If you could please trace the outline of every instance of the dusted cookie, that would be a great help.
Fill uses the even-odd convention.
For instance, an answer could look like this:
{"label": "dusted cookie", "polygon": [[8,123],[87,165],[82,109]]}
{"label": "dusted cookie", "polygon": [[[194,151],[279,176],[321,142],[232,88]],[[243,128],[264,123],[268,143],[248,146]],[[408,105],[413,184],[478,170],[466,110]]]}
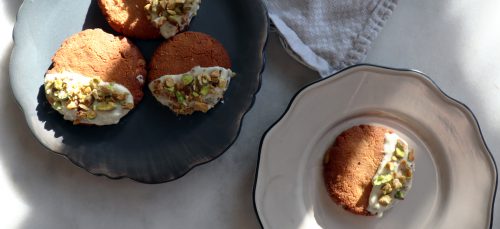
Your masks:
{"label": "dusted cookie", "polygon": [[152,39],[160,37],[160,32],[147,18],[144,8],[147,3],[147,0],[97,0],[101,10],[110,26],[116,31],[126,36],[144,39]]}
{"label": "dusted cookie", "polygon": [[149,65],[149,81],[153,81],[161,76],[169,74],[181,74],[189,71],[196,66],[207,67],[220,66],[228,69],[231,68],[231,62],[228,54],[222,44],[210,36],[206,34],[198,32],[185,32],[175,36],[171,39],[164,42],[156,49]]}
{"label": "dusted cookie", "polygon": [[377,215],[381,217],[384,211],[388,210],[397,202],[404,199],[406,194],[411,187],[414,169],[414,151],[408,147],[408,143],[393,132],[382,127],[366,125],[359,125],[344,131],[336,138],[334,143],[327,151],[324,158],[324,179],[328,193],[335,202],[354,214],[363,215]]}
{"label": "dusted cookie", "polygon": [[143,96],[144,75],[146,75],[145,60],[137,47],[130,42],[127,38],[114,36],[99,29],[85,30],[70,37],[64,41],[59,49],[52,58],[53,64],[45,76],[45,91],[48,99],[54,109],[65,115],[65,119],[72,120],[75,124],[82,123],[101,125],[114,124],[140,101]]}
{"label": "dusted cookie", "polygon": [[189,115],[196,111],[207,112],[215,106],[223,97],[224,93],[228,88],[231,78],[235,76],[231,69],[231,65],[229,57],[223,46],[213,38],[206,34],[194,32],[186,32],[178,35],[160,45],[155,52],[150,63],[149,82],[149,87],[152,93],[159,102],[164,105],[169,107],[173,112],[179,115]]}
{"label": "dusted cookie", "polygon": [[372,187],[371,181],[377,170],[381,161],[384,156],[383,152],[384,138],[385,133],[389,131],[384,128],[366,125],[355,126],[343,132],[336,138],[334,143],[328,150],[325,156],[324,173],[324,177],[328,193],[335,202],[353,213],[361,215],[371,215],[367,210],[369,203],[369,198]]}

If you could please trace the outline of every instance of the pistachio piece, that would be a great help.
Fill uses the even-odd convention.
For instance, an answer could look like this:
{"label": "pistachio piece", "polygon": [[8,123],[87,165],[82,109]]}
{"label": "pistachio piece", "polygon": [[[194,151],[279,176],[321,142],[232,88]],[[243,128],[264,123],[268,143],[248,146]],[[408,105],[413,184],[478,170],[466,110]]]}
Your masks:
{"label": "pistachio piece", "polygon": [[61,79],[56,79],[54,82],[54,88],[58,90],[62,90],[63,88],[63,81],[59,80]]}
{"label": "pistachio piece", "polygon": [[53,85],[53,81],[48,81],[45,85],[45,90],[51,89]]}
{"label": "pistachio piece", "polygon": [[209,110],[209,105],[205,103],[200,102],[196,102],[196,100],[193,105],[193,107],[194,109],[199,111],[206,112]]}
{"label": "pistachio piece", "polygon": [[397,161],[399,159],[395,156],[392,156],[391,159],[393,161]]}
{"label": "pistachio piece", "polygon": [[185,102],[185,97],[180,91],[176,91],[175,94],[176,97],[178,102],[182,104]]}
{"label": "pistachio piece", "polygon": [[87,113],[86,117],[89,119],[95,119],[97,115],[95,111],[89,110]]}
{"label": "pistachio piece", "polygon": [[384,175],[380,175],[376,176],[373,182],[374,185],[379,185],[389,182],[393,179],[393,176],[391,174],[388,174]]}
{"label": "pistachio piece", "polygon": [[221,71],[219,70],[212,70],[214,71],[210,72],[210,76],[213,77],[220,77],[221,73]]}
{"label": "pistachio piece", "polygon": [[206,96],[209,92],[209,87],[210,86],[206,85],[202,87],[200,91],[200,93],[202,96]]}
{"label": "pistachio piece", "polygon": [[73,101],[72,101],[68,103],[66,107],[66,108],[70,110],[75,109],[77,108],[77,104]]}
{"label": "pistachio piece", "polygon": [[397,147],[395,151],[395,156],[399,158],[403,158],[406,154],[405,152],[398,147]]}
{"label": "pistachio piece", "polygon": [[408,155],[408,160],[412,162],[414,161],[414,149],[411,149]]}
{"label": "pistachio piece", "polygon": [[83,104],[79,104],[78,107],[84,110],[88,111],[89,109],[87,106]]}
{"label": "pistachio piece", "polygon": [[125,109],[129,109],[129,110],[134,108],[134,104],[132,103],[127,103],[121,106],[123,107],[121,108]]}
{"label": "pistachio piece", "polygon": [[57,101],[55,101],[52,105],[53,109],[57,110],[61,110],[62,109],[62,105],[61,102]]}
{"label": "pistachio piece", "polygon": [[392,192],[393,189],[390,183],[387,183],[383,185],[381,189],[382,190],[384,195],[389,193]]}
{"label": "pistachio piece", "polygon": [[182,79],[181,79],[184,85],[188,85],[192,83],[194,78],[193,75],[187,74],[186,74],[182,76]]}
{"label": "pistachio piece", "polygon": [[101,102],[96,105],[96,110],[103,111],[108,111],[112,110],[116,108],[116,104],[113,102],[107,101],[109,102]]}
{"label": "pistachio piece", "polygon": [[198,93],[194,91],[193,94],[192,92],[193,97],[199,97],[199,94]]}
{"label": "pistachio piece", "polygon": [[402,188],[403,186],[403,185],[398,178],[395,178],[394,180],[393,178],[392,185],[394,188],[395,189],[397,190]]}
{"label": "pistachio piece", "polygon": [[395,163],[393,162],[388,162],[385,167],[387,167],[385,168],[391,171],[394,170],[395,166]]}
{"label": "pistachio piece", "polygon": [[392,198],[388,195],[383,195],[383,196],[379,198],[378,202],[383,206],[387,206],[388,205],[392,202]]}
{"label": "pistachio piece", "polygon": [[119,101],[122,101],[126,99],[127,95],[126,93],[115,93],[117,92],[113,93],[113,97]]}
{"label": "pistachio piece", "polygon": [[397,191],[395,194],[395,198],[397,199],[404,200],[405,194],[405,193],[401,191]]}
{"label": "pistachio piece", "polygon": [[68,94],[64,91],[60,91],[58,94],[58,96],[57,96],[59,100],[64,100],[68,98]]}

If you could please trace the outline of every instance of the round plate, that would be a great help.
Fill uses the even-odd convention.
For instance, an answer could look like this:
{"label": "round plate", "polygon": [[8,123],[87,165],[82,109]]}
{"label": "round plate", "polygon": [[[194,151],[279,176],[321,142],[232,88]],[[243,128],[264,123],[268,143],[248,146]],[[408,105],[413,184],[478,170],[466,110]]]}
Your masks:
{"label": "round plate", "polygon": [[[428,77],[416,71],[391,69],[367,65],[359,65],[342,71],[331,77],[321,80],[306,87],[297,94],[280,120],[267,131],[261,143],[259,162],[254,190],[255,207],[264,228],[486,228],[491,227],[493,206],[497,180],[497,172],[495,163],[483,140],[479,127],[472,113],[462,104],[445,95]],[[406,140],[415,150],[415,174],[412,188],[405,199],[384,214],[383,218],[353,215],[335,204],[329,197],[323,181],[322,160],[327,149],[342,131],[358,124],[381,125],[392,129]]]}
{"label": "round plate", "polygon": [[[103,175],[113,178],[127,177],[140,182],[149,183],[159,183],[173,180],[182,176],[195,166],[215,159],[228,149],[238,136],[243,116],[251,107],[261,82],[260,76],[264,63],[263,51],[267,39],[268,21],[266,10],[259,1],[246,0],[242,1],[222,0],[203,1],[197,17],[192,22],[190,30],[207,33],[219,40],[227,48],[233,64],[232,68],[238,75],[232,80],[223,102],[207,113],[178,117],[154,100],[150,92],[146,91],[144,100],[117,125],[100,127],[75,126],[51,109],[44,96],[43,83],[44,74],[51,64],[51,58],[64,39],[82,30],[89,28],[102,28],[108,32],[116,34],[107,24],[99,9],[96,1],[85,0],[77,1],[66,0],[52,1],[33,0],[24,2],[19,11],[14,31],[15,46],[11,57],[10,70],[11,87],[18,102],[24,113],[29,126],[36,138],[48,149],[65,156],[75,164],[96,175]],[[148,41],[142,40],[133,40],[139,47],[148,61],[161,40]]]}

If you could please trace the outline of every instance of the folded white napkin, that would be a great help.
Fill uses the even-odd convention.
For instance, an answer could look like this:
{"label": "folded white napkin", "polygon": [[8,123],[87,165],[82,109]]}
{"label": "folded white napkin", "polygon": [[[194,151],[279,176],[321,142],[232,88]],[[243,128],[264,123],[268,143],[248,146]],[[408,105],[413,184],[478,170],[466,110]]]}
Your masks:
{"label": "folded white napkin", "polygon": [[288,44],[292,51],[298,55],[303,62],[319,72],[324,77],[330,75],[343,68],[363,61],[371,44],[396,6],[398,0],[264,0],[268,8],[270,18]]}

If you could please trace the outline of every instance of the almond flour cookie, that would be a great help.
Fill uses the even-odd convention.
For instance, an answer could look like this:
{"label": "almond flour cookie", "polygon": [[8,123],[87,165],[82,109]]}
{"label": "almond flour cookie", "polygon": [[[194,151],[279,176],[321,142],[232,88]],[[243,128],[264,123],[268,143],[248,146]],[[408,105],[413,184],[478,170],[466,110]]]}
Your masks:
{"label": "almond flour cookie", "polygon": [[148,4],[143,8],[146,12],[148,18],[156,28],[159,28],[160,32],[163,37],[167,39],[173,36],[182,31],[186,30],[190,23],[192,18],[196,15],[198,10],[200,6],[201,0],[148,0]]}
{"label": "almond flour cookie", "polygon": [[115,124],[141,101],[143,94],[144,77],[147,73],[145,67],[145,60],[137,47],[130,42],[127,38],[114,36],[99,29],[81,31],[66,39],[52,58],[53,64],[46,74],[44,82],[46,97],[53,108],[63,115],[64,119],[72,121],[76,124],[105,125]]}
{"label": "almond flour cookie", "polygon": [[116,31],[126,36],[143,39],[154,39],[160,37],[159,29],[154,26],[147,17],[147,13],[143,10],[148,1],[149,0],[98,0],[98,4],[109,25]]}
{"label": "almond flour cookie", "polygon": [[195,32],[186,32],[178,35],[160,45],[155,52],[150,63],[150,69],[148,77],[149,81],[149,88],[157,100],[168,107],[177,114],[184,115],[191,114],[196,111],[206,112],[212,108],[222,99],[231,79],[235,75],[231,70],[231,64],[229,56],[223,46],[213,38],[206,34]]}
{"label": "almond flour cookie", "polygon": [[344,131],[336,138],[334,143],[325,154],[323,171],[324,179],[328,193],[333,200],[347,210],[357,215],[376,215],[381,216],[384,211],[390,209],[398,200],[402,200],[411,187],[414,169],[414,152],[403,139],[391,131],[382,127],[367,125],[359,125]]}

